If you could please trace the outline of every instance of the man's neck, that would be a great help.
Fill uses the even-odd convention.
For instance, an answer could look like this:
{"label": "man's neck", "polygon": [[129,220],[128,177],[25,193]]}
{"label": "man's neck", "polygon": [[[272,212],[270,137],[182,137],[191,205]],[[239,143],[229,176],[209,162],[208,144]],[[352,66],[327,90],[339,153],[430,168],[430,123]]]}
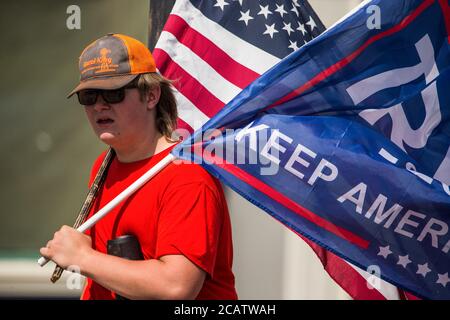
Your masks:
{"label": "man's neck", "polygon": [[164,135],[158,133],[154,138],[155,139],[143,140],[134,144],[132,147],[128,146],[121,148],[117,148],[113,147],[117,155],[118,161],[125,163],[134,162],[148,158],[164,150],[174,144],[173,142],[169,142]]}

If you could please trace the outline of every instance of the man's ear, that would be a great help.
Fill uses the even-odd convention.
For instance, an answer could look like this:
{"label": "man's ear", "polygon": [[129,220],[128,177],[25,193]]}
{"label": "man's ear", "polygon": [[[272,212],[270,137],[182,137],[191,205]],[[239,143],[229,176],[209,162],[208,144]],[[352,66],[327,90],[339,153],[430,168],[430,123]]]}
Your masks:
{"label": "man's ear", "polygon": [[160,86],[154,86],[154,87],[148,90],[146,97],[147,107],[148,109],[152,109],[156,106],[160,99],[161,94],[161,90]]}

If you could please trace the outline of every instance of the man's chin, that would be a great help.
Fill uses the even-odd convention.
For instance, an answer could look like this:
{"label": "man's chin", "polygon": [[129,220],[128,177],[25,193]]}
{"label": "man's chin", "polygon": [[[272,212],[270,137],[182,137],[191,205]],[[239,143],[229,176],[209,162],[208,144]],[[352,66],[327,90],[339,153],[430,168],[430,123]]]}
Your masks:
{"label": "man's chin", "polygon": [[103,132],[99,134],[99,139],[104,143],[110,145],[114,144],[114,143],[117,139],[116,135],[113,134],[108,132]]}

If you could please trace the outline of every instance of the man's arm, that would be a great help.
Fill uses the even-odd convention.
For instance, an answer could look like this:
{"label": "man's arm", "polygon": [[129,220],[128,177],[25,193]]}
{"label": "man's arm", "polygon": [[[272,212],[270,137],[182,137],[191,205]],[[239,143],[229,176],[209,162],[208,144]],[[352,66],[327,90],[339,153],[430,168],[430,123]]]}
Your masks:
{"label": "man's arm", "polygon": [[202,287],[206,273],[183,255],[167,255],[157,259],[133,261],[101,253],[91,248],[91,238],[67,226],[63,226],[40,252],[44,257],[52,259],[56,263],[64,268],[74,265],[78,266],[83,274],[108,289],[129,299],[195,299]]}

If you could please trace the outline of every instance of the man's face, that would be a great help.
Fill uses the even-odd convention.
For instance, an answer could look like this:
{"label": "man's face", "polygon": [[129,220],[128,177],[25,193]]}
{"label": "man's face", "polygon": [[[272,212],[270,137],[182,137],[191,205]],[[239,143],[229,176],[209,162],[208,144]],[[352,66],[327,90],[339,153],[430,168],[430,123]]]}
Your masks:
{"label": "man's face", "polygon": [[100,140],[114,148],[131,148],[137,143],[142,143],[142,139],[148,139],[150,134],[155,132],[155,107],[156,103],[151,102],[149,98],[141,99],[138,89],[134,88],[130,89],[125,89],[125,97],[123,101],[118,103],[112,104],[105,102],[101,94],[98,95],[96,104],[89,106],[85,106],[85,110],[90,123],[94,131]]}

